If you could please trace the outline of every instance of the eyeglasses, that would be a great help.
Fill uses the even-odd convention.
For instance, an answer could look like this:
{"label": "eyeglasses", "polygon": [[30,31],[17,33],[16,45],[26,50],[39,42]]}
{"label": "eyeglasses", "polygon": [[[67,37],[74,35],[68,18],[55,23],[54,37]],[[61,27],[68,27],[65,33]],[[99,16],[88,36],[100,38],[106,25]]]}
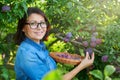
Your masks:
{"label": "eyeglasses", "polygon": [[24,23],[30,25],[31,30],[32,29],[35,29],[39,27],[40,26],[42,28],[46,28],[47,26],[46,22],[41,22],[39,23],[33,22],[29,23]]}

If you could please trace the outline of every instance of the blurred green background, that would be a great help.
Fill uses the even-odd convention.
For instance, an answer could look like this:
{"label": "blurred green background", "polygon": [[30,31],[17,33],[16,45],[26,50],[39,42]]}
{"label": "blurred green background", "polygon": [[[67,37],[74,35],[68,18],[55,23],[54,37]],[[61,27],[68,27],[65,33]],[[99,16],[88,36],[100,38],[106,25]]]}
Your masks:
{"label": "blurred green background", "polygon": [[[94,33],[96,38],[102,39],[102,44],[94,46],[95,57],[96,56],[94,64],[88,68],[85,69],[75,76],[73,80],[120,80],[120,40],[120,11],[120,0],[0,0],[0,80],[15,80],[15,75],[13,67],[14,67],[14,63],[16,52],[18,46],[14,44],[13,37],[16,30],[18,19],[21,18],[26,11],[28,7],[36,6],[37,7],[44,11],[48,18],[51,24],[50,37],[49,35],[48,41],[44,41],[47,46],[47,47],[50,52],[68,52],[72,54],[75,53],[84,56],[83,51],[85,47],[83,45],[82,47],[82,42],[87,41],[90,45],[90,40]],[[74,68],[76,66],[65,64],[57,63],[58,68],[58,72],[54,71],[50,74],[51,78],[48,76],[50,80],[54,78],[51,77],[55,77],[54,80],[57,77],[51,74],[54,74],[60,77]],[[105,69],[106,65],[108,67],[109,64],[111,66],[108,68],[114,72],[106,76],[104,73],[106,74],[107,70]],[[70,32],[71,34],[72,32],[72,36],[67,42],[65,39],[66,34]],[[61,74],[56,74],[59,73]]]}

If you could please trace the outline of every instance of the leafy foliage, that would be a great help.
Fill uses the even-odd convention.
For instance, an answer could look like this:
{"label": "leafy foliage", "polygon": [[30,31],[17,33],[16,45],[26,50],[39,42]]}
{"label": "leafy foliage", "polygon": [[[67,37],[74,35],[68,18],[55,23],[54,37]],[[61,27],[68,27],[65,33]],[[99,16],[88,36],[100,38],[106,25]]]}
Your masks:
{"label": "leafy foliage", "polygon": [[97,78],[101,80],[113,80],[109,77],[115,72],[115,67],[111,65],[106,65],[104,69],[104,73],[101,72],[103,71],[97,70],[90,71],[90,74]]}
{"label": "leafy foliage", "polygon": [[[83,41],[85,40],[89,40],[91,36],[91,32],[89,32],[90,29],[95,26],[97,30],[97,38],[102,38],[103,43],[101,45],[97,46],[96,47],[97,51],[95,51],[96,57],[94,64],[94,68],[91,69],[99,69],[103,71],[104,67],[108,64],[114,65],[115,66],[120,67],[119,63],[120,63],[119,57],[120,45],[120,41],[119,43],[120,37],[119,38],[120,32],[119,30],[120,26],[120,15],[119,11],[120,7],[120,3],[119,0],[1,0],[0,3],[0,30],[0,53],[2,57],[5,54],[0,63],[3,63],[2,66],[7,62],[8,62],[10,58],[10,62],[14,63],[15,55],[17,46],[15,45],[13,41],[12,36],[14,36],[14,33],[16,30],[17,23],[19,18],[21,18],[26,11],[29,6],[36,6],[43,10],[46,14],[49,19],[51,26],[50,34],[52,35],[46,43],[47,47],[48,47],[49,51],[60,51],[58,52],[69,51],[67,52],[82,54],[83,52],[81,46],[75,44],[70,41],[66,43],[64,43],[63,39],[58,39],[55,35],[61,33],[63,37],[64,36],[69,32],[73,33],[72,34],[71,40],[74,40],[79,37],[81,40],[81,37]],[[90,70],[86,71],[82,71],[85,73],[81,74],[79,74],[73,79],[77,80],[79,77],[79,80],[83,80],[86,76],[90,76],[87,74]],[[60,69],[60,66],[57,67],[61,70],[62,68],[66,70],[64,73],[68,72],[71,68],[67,66],[63,65]],[[107,56],[107,60],[104,62],[101,61],[102,56]],[[7,75],[6,74],[6,71],[1,69],[0,72],[3,72],[3,75]],[[118,74],[111,76],[114,77],[118,76],[120,77],[118,72]],[[10,74],[7,74],[8,78]]]}

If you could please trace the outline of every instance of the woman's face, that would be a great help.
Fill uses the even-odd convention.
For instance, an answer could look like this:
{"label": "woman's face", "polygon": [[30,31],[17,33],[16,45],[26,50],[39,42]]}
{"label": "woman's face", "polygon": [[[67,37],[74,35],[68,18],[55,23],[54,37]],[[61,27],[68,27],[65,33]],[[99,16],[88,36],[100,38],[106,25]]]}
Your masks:
{"label": "woman's face", "polygon": [[[30,15],[27,20],[26,24],[23,29],[22,31],[24,32],[26,36],[32,40],[37,43],[40,43],[40,40],[45,36],[47,28],[47,24],[45,24],[45,21],[44,17],[39,14],[34,13]],[[38,25],[38,23],[39,23],[39,24]]]}

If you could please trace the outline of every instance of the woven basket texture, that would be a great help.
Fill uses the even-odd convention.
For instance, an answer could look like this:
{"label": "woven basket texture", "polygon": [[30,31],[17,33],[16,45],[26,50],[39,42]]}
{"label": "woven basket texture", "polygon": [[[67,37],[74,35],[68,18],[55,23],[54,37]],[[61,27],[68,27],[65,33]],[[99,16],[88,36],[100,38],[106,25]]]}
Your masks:
{"label": "woven basket texture", "polygon": [[[77,65],[80,64],[81,60],[85,57],[83,57],[77,54],[73,54],[65,52],[50,52],[50,56],[57,62],[67,64],[73,65]],[[66,55],[71,57],[72,58],[61,57],[58,55]]]}

